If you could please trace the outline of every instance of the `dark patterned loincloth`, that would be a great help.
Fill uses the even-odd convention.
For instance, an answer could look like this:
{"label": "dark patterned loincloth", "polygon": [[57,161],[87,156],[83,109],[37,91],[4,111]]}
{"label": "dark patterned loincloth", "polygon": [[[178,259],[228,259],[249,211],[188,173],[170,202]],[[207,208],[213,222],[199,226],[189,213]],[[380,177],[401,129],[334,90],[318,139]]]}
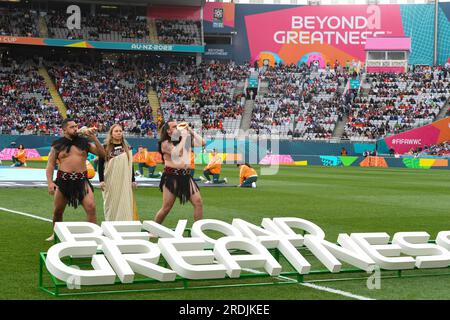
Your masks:
{"label": "dark patterned loincloth", "polygon": [[76,172],[70,173],[57,170],[57,177],[55,183],[60,191],[68,201],[68,205],[77,208],[82,202],[84,198],[89,192],[90,187],[93,193],[94,189],[87,176],[87,171],[83,172]]}
{"label": "dark patterned loincloth", "polygon": [[169,167],[165,167],[160,183],[159,187],[162,193],[164,185],[173,195],[180,199],[180,203],[183,204],[190,200],[191,195],[199,191],[199,188],[195,181],[192,178],[190,174],[191,170],[189,169],[177,169]]}

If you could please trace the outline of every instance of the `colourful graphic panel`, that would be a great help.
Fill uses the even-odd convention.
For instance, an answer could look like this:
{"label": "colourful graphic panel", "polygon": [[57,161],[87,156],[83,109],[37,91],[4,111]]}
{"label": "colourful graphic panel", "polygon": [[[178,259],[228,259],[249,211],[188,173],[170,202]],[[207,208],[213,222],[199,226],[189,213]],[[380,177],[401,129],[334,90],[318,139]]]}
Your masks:
{"label": "colourful graphic panel", "polygon": [[355,156],[342,156],[340,157],[339,157],[343,165],[347,167],[348,166],[350,166],[359,158]]}
{"label": "colourful graphic panel", "polygon": [[219,33],[227,31],[234,29],[235,23],[235,5],[232,3],[206,2],[203,9],[204,29],[205,33]]}
{"label": "colourful graphic panel", "polygon": [[434,159],[434,161],[432,165],[432,167],[448,167],[448,159]]}
{"label": "colourful graphic panel", "polygon": [[405,167],[413,169],[429,169],[433,167],[448,167],[448,159],[436,159],[416,158],[403,158],[402,160],[405,166]]}
{"label": "colourful graphic panel", "polygon": [[116,42],[98,41],[88,41],[72,40],[60,39],[40,38],[22,37],[0,36],[0,43],[15,44],[48,46],[67,47],[81,48],[102,49],[130,50],[137,51],[154,51],[177,52],[204,53],[204,46],[198,45],[155,44],[147,43]]}
{"label": "colourful graphic panel", "polygon": [[[12,158],[16,153],[18,149],[16,148],[4,148],[0,153],[0,160],[11,160]],[[36,149],[25,149],[26,156],[27,160],[32,160],[30,159],[36,160],[40,160],[41,156],[40,155]]]}
{"label": "colourful graphic panel", "polygon": [[386,161],[384,157],[370,156],[369,156],[364,159],[364,160],[360,162],[360,166],[363,167],[382,167],[387,168],[388,166]]}
{"label": "colourful graphic panel", "polygon": [[342,165],[348,167],[346,166],[350,166],[359,158],[356,156],[320,156],[320,159],[322,163],[322,165],[327,166],[338,166]]}
{"label": "colourful graphic panel", "polygon": [[407,168],[420,168],[420,163],[418,158],[404,158],[402,160],[404,164]]}
{"label": "colourful graphic panel", "polygon": [[438,144],[450,140],[450,117],[434,122],[428,125],[403,132],[383,139],[389,150],[390,149],[394,149],[396,153],[402,154],[406,153],[411,149]]}
{"label": "colourful graphic panel", "polygon": [[197,153],[195,159],[195,164],[208,164],[209,162],[209,154],[205,153]]}
{"label": "colourful graphic panel", "polygon": [[275,155],[271,154],[273,155],[267,155],[258,163],[263,165],[280,164],[294,164],[294,162],[291,156],[292,155]]}
{"label": "colourful graphic panel", "polygon": [[[218,154],[221,158],[224,164],[225,163],[234,163],[241,162],[242,160],[242,156],[241,154],[223,153],[218,153]],[[207,164],[211,161],[212,157],[212,153],[197,153],[195,157],[195,163],[198,164]]]}
{"label": "colourful graphic panel", "polygon": [[339,157],[335,156],[320,156],[321,161],[324,166],[337,166],[341,164],[342,163]]}
{"label": "colourful graphic panel", "polygon": [[[411,38],[411,51],[409,57],[409,64],[433,64],[434,32],[434,20],[435,8],[434,4],[376,5],[333,5],[311,6],[277,5],[258,5],[236,4],[236,25],[237,35],[234,40],[235,46],[234,57],[240,62],[257,60],[258,55],[264,52],[279,56],[284,63],[295,63],[314,60],[321,65],[326,61],[334,62],[337,58],[342,64],[353,59],[365,62],[365,55],[364,48],[361,44],[368,38],[374,38],[402,36]],[[438,64],[444,64],[450,57],[450,3],[440,3],[438,15]]]}
{"label": "colourful graphic panel", "polygon": [[337,59],[343,64],[354,59],[358,61],[365,61],[364,45],[367,38],[376,37],[387,37],[404,36],[401,14],[399,5],[381,5],[377,6],[357,5],[348,6],[340,5],[338,6],[308,6],[298,7],[245,16],[245,23],[251,59],[253,62],[261,52],[267,51],[278,55],[285,64],[316,60],[319,64],[334,63]]}

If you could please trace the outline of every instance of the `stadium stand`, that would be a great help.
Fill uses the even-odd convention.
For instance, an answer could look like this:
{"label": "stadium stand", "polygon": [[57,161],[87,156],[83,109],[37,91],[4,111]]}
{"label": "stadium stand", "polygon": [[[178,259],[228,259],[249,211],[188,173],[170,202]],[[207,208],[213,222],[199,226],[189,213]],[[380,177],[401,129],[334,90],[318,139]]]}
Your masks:
{"label": "stadium stand", "polygon": [[112,14],[101,14],[93,16],[82,16],[81,29],[69,30],[66,26],[67,14],[56,10],[52,10],[46,13],[46,18],[47,26],[50,32],[50,37],[74,40],[88,40],[111,41],[119,42],[130,41],[142,43],[150,43],[148,24],[146,17],[140,16]]}
{"label": "stadium stand", "polygon": [[[154,43],[150,36],[150,25],[146,16],[142,15],[123,14],[115,13],[99,13],[95,15],[90,15],[82,11],[80,29],[69,30],[67,27],[67,14],[65,10],[56,9],[50,6],[48,10],[33,10],[17,7],[13,9],[8,7],[0,6],[0,35],[9,36],[39,37],[39,16],[43,16],[48,32],[48,37],[52,38],[74,40],[87,40],[121,42]],[[200,21],[186,20],[173,20],[157,19],[155,22],[157,33],[157,42],[161,44],[171,44],[202,45],[202,29]]]}
{"label": "stadium stand", "polygon": [[11,9],[4,7],[0,7],[0,36],[11,36],[34,37],[38,37],[39,33],[37,28],[38,22],[38,16],[36,12],[31,10],[25,9],[18,9],[20,8]]}
{"label": "stadium stand", "polygon": [[183,44],[194,45],[192,44],[201,45],[201,25],[200,21],[182,20],[165,20],[159,19],[154,22],[156,22],[157,32],[159,43],[168,44]]}
{"label": "stadium stand", "polygon": [[407,154],[408,155],[417,157],[421,157],[429,155],[436,156],[446,156],[450,155],[450,145],[448,141],[439,144],[427,146],[416,148],[411,149]]}
{"label": "stadium stand", "polygon": [[195,128],[202,128],[205,135],[210,135],[232,133],[239,129],[240,122],[243,109],[239,102],[241,94],[235,95],[234,90],[238,82],[243,81],[248,77],[248,66],[239,66],[232,63],[203,63],[199,66],[178,64],[170,65],[166,70],[160,70],[153,76],[157,81],[157,88],[160,101],[165,120],[174,119],[182,121],[188,121]]}
{"label": "stadium stand", "polygon": [[5,59],[1,62],[0,69],[0,134],[21,134],[50,135],[59,133],[59,125],[62,119],[57,108],[53,104],[50,95],[43,78],[39,75],[36,63],[30,60],[19,60]]}
{"label": "stadium stand", "polygon": [[341,95],[338,90],[348,77],[345,73],[341,73],[330,70],[318,72],[304,64],[300,66],[290,66],[280,65],[267,69],[260,78],[269,82],[269,92],[262,97],[257,97],[250,127],[256,134],[278,132],[282,138],[325,139],[331,138],[336,123],[341,116],[340,103]]}
{"label": "stadium stand", "polygon": [[428,124],[434,121],[447,100],[450,92],[449,81],[450,71],[441,67],[416,67],[415,69],[403,74],[367,74],[366,80],[370,84],[368,95],[356,97],[352,105],[348,122],[345,129],[346,136],[351,140],[356,139],[367,140],[385,136]]}
{"label": "stadium stand", "polygon": [[53,78],[59,93],[66,105],[68,116],[74,117],[84,124],[97,127],[99,131],[105,133],[113,123],[122,123],[125,133],[140,135],[149,135],[153,136],[156,132],[156,125],[153,120],[152,111],[147,95],[148,84],[145,72],[127,59],[120,59],[116,61],[104,61],[100,63],[89,65],[78,63],[63,63],[55,62],[49,63],[49,73]]}
{"label": "stadium stand", "polygon": [[[244,110],[243,93],[237,90],[250,75],[251,65],[237,65],[232,62],[204,62],[197,66],[192,58],[173,58],[171,62],[127,54],[119,54],[117,59],[108,60],[104,58],[93,63],[66,60],[62,62],[49,60],[44,62],[68,111],[68,115],[77,118],[86,125],[96,125],[103,134],[113,123],[122,122],[127,135],[156,136],[159,122],[173,119],[190,122],[195,129],[201,129],[203,134],[210,137],[220,134],[235,134],[240,127]],[[297,66],[280,65],[273,68],[261,70],[260,79],[269,83],[266,92],[256,96],[250,120],[251,134],[279,133],[282,138],[325,140],[331,139],[336,125],[348,113],[348,121],[343,138],[360,141],[376,139],[433,122],[446,103],[450,93],[449,81],[450,73],[448,67],[416,67],[403,74],[366,74],[364,90],[350,100],[348,109],[344,87],[350,76],[346,70],[314,70],[305,65]],[[61,117],[41,76],[37,72],[39,63],[17,57],[16,62],[3,60],[1,70],[3,115],[1,121],[2,133],[45,134],[55,134]],[[161,109],[153,110],[148,98],[150,88],[156,92]]]}

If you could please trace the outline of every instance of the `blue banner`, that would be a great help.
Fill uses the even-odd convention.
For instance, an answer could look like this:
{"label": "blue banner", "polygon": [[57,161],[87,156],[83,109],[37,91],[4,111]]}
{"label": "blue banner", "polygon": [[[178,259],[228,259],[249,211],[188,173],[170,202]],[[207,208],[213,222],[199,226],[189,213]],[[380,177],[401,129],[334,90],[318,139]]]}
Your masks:
{"label": "blue banner", "polygon": [[17,37],[10,36],[0,36],[0,43],[45,46],[70,47],[74,48],[97,49],[108,49],[123,50],[144,51],[184,52],[193,53],[203,53],[205,49],[204,46],[198,45],[161,44],[144,43],[122,42],[93,41],[79,40],[56,39],[50,38]]}

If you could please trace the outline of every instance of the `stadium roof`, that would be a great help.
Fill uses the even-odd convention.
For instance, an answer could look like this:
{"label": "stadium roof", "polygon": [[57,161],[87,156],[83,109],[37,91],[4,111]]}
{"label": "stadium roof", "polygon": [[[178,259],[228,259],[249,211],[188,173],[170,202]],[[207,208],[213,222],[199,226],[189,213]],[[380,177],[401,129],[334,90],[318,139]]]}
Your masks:
{"label": "stadium roof", "polygon": [[83,0],[48,0],[50,1],[61,2],[61,1],[65,2],[78,3],[90,3],[110,5],[147,5],[152,4],[156,5],[181,6],[202,6],[207,1],[203,0],[107,0],[103,1]]}

